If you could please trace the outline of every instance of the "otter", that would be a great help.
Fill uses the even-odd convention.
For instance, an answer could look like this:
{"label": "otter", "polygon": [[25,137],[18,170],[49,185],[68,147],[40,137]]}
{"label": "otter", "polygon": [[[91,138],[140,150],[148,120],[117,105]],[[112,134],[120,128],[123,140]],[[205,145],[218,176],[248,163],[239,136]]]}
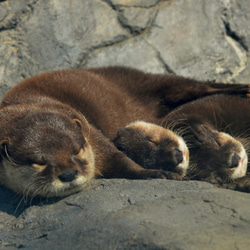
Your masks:
{"label": "otter", "polygon": [[[246,192],[250,192],[250,180],[248,164],[250,149],[250,134],[249,130],[250,118],[250,100],[239,96],[217,95],[201,98],[185,104],[179,107],[168,114],[162,119],[161,124],[163,128],[171,129],[182,137],[189,149],[190,160],[186,178],[197,180],[202,180],[210,182],[218,186]],[[117,133],[114,143],[133,160],[139,162],[142,160],[148,164],[145,160],[149,156],[148,151],[149,143],[142,138],[150,137],[154,130],[153,128],[146,130],[142,127],[128,126]],[[164,155],[157,154],[157,161],[164,161]],[[151,145],[152,150],[160,150],[159,145]],[[132,137],[128,134],[136,133],[137,137]]]}
{"label": "otter", "polygon": [[250,117],[249,113],[250,109],[250,99],[237,96],[216,95],[207,97],[185,104],[166,116],[164,120],[164,126],[179,130],[185,141],[189,145],[190,155],[190,163],[189,176],[193,179],[205,180],[220,186],[245,191],[249,190],[249,181],[247,176],[249,171],[248,164],[250,149],[249,131]]}
{"label": "otter", "polygon": [[155,178],[181,179],[185,172],[188,164],[187,149],[181,139],[169,130],[164,131],[164,137],[169,137],[174,146],[169,148],[170,156],[167,161],[169,166],[156,167],[152,165],[148,168],[144,168],[128,157],[112,143],[118,129],[139,120],[158,123],[174,108],[202,97],[216,94],[249,95],[249,86],[239,84],[227,85],[216,83],[201,82],[172,75],[144,73],[134,69],[118,67],[106,67],[108,68],[62,70],[45,73],[25,80],[9,90],[1,102],[0,111],[0,183],[20,194],[29,197],[42,196],[46,197],[65,196],[82,190],[94,177],[142,179]]}
{"label": "otter", "polygon": [[155,124],[150,123],[142,121],[137,121],[128,125],[124,128],[119,128],[116,137],[112,140],[118,149],[126,154],[130,158],[141,166],[147,169],[161,169],[176,172],[180,174],[183,178],[185,176],[189,163],[189,151],[182,137],[170,130],[164,128]]}

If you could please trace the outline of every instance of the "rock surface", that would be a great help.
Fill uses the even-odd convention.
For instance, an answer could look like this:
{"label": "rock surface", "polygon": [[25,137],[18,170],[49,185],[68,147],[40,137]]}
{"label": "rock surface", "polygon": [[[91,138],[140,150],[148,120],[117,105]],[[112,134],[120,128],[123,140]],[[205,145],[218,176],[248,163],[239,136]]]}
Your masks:
{"label": "rock surface", "polygon": [[[26,208],[19,204],[19,209],[13,211],[17,203],[14,195],[8,194],[0,203],[11,202],[13,209],[8,211],[3,204],[4,216],[0,216],[1,224],[1,233],[0,240],[1,246],[10,249],[20,248],[31,249],[76,249],[249,249],[250,203],[249,194],[215,188],[210,184],[202,182],[179,182],[167,180],[154,180],[142,181],[120,180],[95,180],[89,189],[53,203],[44,201],[35,201],[30,207]],[[17,212],[19,217],[14,217]]]}
{"label": "rock surface", "polygon": [[[199,79],[216,81],[249,83],[250,15],[249,0],[133,0],[70,0],[0,0],[0,99],[11,86],[26,78],[45,71],[63,68],[90,67],[113,65],[123,65],[135,67],[150,72],[168,72]],[[182,182],[159,180],[140,181],[120,180],[103,180],[95,180],[89,189],[60,200],[35,200],[24,205],[19,197],[0,186],[0,249],[14,249],[18,248],[35,249],[161,249],[249,249],[250,241],[250,195],[242,193],[216,188],[205,182]]]}

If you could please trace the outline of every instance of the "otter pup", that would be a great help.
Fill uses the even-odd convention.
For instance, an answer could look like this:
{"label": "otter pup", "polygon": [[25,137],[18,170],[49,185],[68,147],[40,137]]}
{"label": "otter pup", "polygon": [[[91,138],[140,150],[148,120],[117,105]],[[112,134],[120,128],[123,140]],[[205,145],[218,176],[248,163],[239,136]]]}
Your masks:
{"label": "otter pup", "polygon": [[175,172],[179,173],[182,177],[186,175],[186,171],[188,167],[189,163],[189,152],[187,146],[182,138],[172,131],[156,125],[151,123],[141,121],[137,121],[128,125],[124,128],[118,129],[117,135],[113,141],[117,148],[126,154],[130,158],[141,166],[147,169],[161,169]]}
{"label": "otter pup", "polygon": [[[202,98],[184,105],[178,108],[164,118],[164,126],[171,127],[174,131],[177,129],[183,137],[189,147],[190,153],[190,167],[189,174],[191,178],[205,180],[226,187],[232,187],[232,184],[228,185],[224,183],[236,181],[239,185],[235,189],[247,190],[250,182],[244,177],[249,169],[247,169],[250,149],[249,131],[250,117],[250,100],[242,97],[221,95],[215,95],[208,97]],[[241,177],[243,181],[236,180]]]}
{"label": "otter pup", "polygon": [[189,174],[192,179],[199,179],[213,182],[216,180],[222,183],[226,183],[246,175],[248,160],[247,152],[249,152],[248,130],[249,126],[250,118],[249,114],[250,100],[245,98],[221,95],[215,95],[207,97],[191,102],[180,107],[165,117],[163,123],[165,127],[171,127],[174,131],[178,130],[183,137],[189,148],[190,152],[190,167]]}
{"label": "otter pup", "polygon": [[[124,153],[117,149],[111,141],[115,136],[117,130],[137,120],[150,121],[160,121],[169,112],[180,105],[205,96],[222,93],[246,95],[250,92],[248,86],[239,84],[227,85],[201,82],[171,75],[151,74],[128,68],[112,67],[96,69],[80,69],[64,70],[45,73],[23,81],[10,90],[3,99],[0,108],[0,183],[25,196],[64,196],[81,190],[93,177],[142,179],[153,178],[161,178],[180,179],[182,174],[178,169],[165,167],[156,169],[145,169],[127,157]],[[185,148],[182,141],[171,132],[171,137],[176,145],[173,149],[175,155],[176,149]],[[177,157],[180,165],[180,159],[185,159],[182,153],[187,154],[186,150],[179,152]]]}
{"label": "otter pup", "polygon": [[[161,126],[176,132],[181,135],[188,146],[190,155],[190,164],[188,170],[187,176],[192,179],[209,181],[219,186],[243,191],[250,192],[250,179],[249,175],[245,176],[247,172],[247,167],[250,150],[250,134],[249,130],[250,118],[250,100],[248,99],[235,96],[214,95],[209,97],[205,97],[200,99],[183,105],[168,114],[161,122]],[[132,126],[124,129],[131,130],[129,133],[136,133],[137,137],[128,136],[128,132],[119,133],[114,143],[132,159],[139,162],[149,157],[148,150],[149,143],[142,139],[150,136],[155,130],[154,129],[146,131],[141,125],[139,133],[137,127]],[[164,161],[164,155],[157,154],[157,161]],[[151,147],[158,147],[158,144]]]}

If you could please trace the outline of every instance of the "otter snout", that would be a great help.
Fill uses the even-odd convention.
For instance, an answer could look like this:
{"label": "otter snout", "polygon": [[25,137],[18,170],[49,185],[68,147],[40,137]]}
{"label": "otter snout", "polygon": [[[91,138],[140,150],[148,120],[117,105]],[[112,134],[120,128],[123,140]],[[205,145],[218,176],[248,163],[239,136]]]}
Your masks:
{"label": "otter snout", "polygon": [[78,170],[69,170],[67,171],[66,171],[60,175],[58,177],[59,180],[63,182],[70,182],[76,179],[76,178],[78,174]]}
{"label": "otter snout", "polygon": [[243,146],[241,144],[241,151],[238,153],[234,153],[231,155],[231,159],[229,161],[229,167],[232,172],[231,177],[232,180],[245,176],[247,171],[248,157],[246,152]]}

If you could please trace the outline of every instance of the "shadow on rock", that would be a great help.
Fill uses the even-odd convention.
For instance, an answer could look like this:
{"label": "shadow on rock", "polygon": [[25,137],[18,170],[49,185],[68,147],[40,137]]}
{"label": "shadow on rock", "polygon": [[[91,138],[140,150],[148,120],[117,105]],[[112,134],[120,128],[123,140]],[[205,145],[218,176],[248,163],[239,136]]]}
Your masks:
{"label": "shadow on rock", "polygon": [[47,198],[37,197],[31,200],[32,199],[24,199],[22,195],[19,195],[15,193],[9,189],[1,185],[0,186],[0,211],[3,212],[7,213],[16,217],[17,217],[22,214],[25,210],[31,206],[39,206],[51,204],[55,203],[62,199],[63,198]]}

